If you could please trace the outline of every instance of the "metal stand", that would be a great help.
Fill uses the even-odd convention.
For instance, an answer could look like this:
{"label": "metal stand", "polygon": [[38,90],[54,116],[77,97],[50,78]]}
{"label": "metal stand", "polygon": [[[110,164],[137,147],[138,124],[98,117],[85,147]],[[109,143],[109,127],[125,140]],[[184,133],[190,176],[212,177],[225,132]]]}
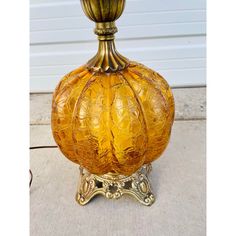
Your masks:
{"label": "metal stand", "polygon": [[100,194],[104,195],[107,199],[119,199],[123,194],[127,194],[131,195],[137,199],[141,203],[147,206],[149,206],[153,204],[155,200],[154,196],[151,191],[150,181],[149,183],[148,175],[151,170],[151,165],[150,164],[146,165],[143,165],[141,169],[140,169],[135,173],[130,176],[126,176],[110,173],[103,175],[98,175],[92,174],[86,171],[82,168],[80,168],[80,177],[78,189],[76,196],[76,200],[80,205],[84,205],[88,203],[94,196]]}

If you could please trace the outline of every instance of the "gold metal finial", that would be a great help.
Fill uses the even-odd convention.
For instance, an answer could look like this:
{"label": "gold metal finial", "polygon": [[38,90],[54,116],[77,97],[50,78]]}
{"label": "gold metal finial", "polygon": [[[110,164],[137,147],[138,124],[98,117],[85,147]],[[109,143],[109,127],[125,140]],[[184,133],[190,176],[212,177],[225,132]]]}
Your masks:
{"label": "gold metal finial", "polygon": [[155,198],[151,190],[150,181],[149,183],[148,175],[151,170],[151,164],[141,166],[143,167],[131,176],[126,176],[118,175],[110,173],[103,175],[97,175],[87,172],[82,168],[80,168],[80,177],[78,189],[76,196],[76,200],[80,205],[84,205],[88,203],[94,196],[100,194],[104,196],[109,199],[119,199],[125,194],[131,195],[141,203],[146,206],[150,206],[155,202]]}
{"label": "gold metal finial", "polygon": [[102,72],[108,72],[106,73],[116,72],[125,69],[129,64],[129,60],[123,56],[119,54],[116,50],[114,42],[114,34],[118,31],[115,22],[121,15],[124,9],[125,4],[125,0],[81,0],[81,4],[84,12],[87,17],[96,23],[96,27],[94,31],[98,36],[99,43],[98,52],[93,58],[88,61],[87,65],[88,69],[95,71]]}

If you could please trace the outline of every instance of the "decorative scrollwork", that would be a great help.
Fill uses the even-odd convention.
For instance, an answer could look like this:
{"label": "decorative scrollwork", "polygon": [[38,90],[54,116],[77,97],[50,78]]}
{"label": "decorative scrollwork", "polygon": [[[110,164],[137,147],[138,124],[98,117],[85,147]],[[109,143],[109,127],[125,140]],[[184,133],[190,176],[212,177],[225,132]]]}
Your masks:
{"label": "decorative scrollwork", "polygon": [[128,194],[136,198],[138,201],[147,206],[149,206],[153,204],[155,200],[154,196],[151,191],[151,187],[148,178],[147,174],[150,172],[151,168],[149,165],[144,165],[141,169],[132,175],[128,177],[120,175],[108,174],[99,176],[85,172],[81,167],[80,172],[80,182],[76,198],[79,204],[84,205],[90,201],[95,195],[100,194],[104,195],[108,199],[118,199],[124,195],[124,194]]}

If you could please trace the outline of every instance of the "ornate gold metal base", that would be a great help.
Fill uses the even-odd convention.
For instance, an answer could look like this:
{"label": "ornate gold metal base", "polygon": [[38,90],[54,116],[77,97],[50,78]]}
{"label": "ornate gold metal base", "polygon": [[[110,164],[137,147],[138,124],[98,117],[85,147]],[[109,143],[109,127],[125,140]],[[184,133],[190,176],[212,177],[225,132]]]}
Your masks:
{"label": "ornate gold metal base", "polygon": [[86,171],[82,168],[80,168],[80,177],[78,189],[76,196],[76,200],[80,205],[84,205],[88,203],[94,196],[100,194],[104,195],[107,199],[119,199],[123,194],[127,194],[131,195],[137,199],[141,203],[147,206],[149,206],[153,204],[155,200],[154,196],[151,191],[150,181],[149,183],[148,175],[151,170],[151,164],[142,166],[142,168],[132,175],[127,177],[128,176],[119,175],[110,173],[103,175],[98,175],[92,174]]}

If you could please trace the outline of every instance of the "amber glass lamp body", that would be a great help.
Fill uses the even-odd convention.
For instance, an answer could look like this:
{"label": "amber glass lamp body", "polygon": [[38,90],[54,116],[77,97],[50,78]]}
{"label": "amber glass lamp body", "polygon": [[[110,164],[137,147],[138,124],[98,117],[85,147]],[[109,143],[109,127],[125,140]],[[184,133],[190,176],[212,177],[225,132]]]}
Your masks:
{"label": "amber glass lamp body", "polygon": [[102,175],[108,173],[114,173],[129,176],[138,170],[142,165],[150,163],[159,157],[165,149],[169,140],[174,117],[174,99],[169,86],[162,76],[141,64],[130,61],[118,53],[115,48],[113,34],[117,31],[114,22],[122,13],[125,1],[113,1],[113,11],[108,6],[98,12],[93,7],[100,1],[90,0],[83,0],[82,5],[87,16],[97,23],[95,31],[99,40],[99,49],[97,55],[86,64],[74,70],[62,78],[53,95],[52,112],[52,129],[54,138],[63,154],[70,160],[78,164],[93,174]]}

